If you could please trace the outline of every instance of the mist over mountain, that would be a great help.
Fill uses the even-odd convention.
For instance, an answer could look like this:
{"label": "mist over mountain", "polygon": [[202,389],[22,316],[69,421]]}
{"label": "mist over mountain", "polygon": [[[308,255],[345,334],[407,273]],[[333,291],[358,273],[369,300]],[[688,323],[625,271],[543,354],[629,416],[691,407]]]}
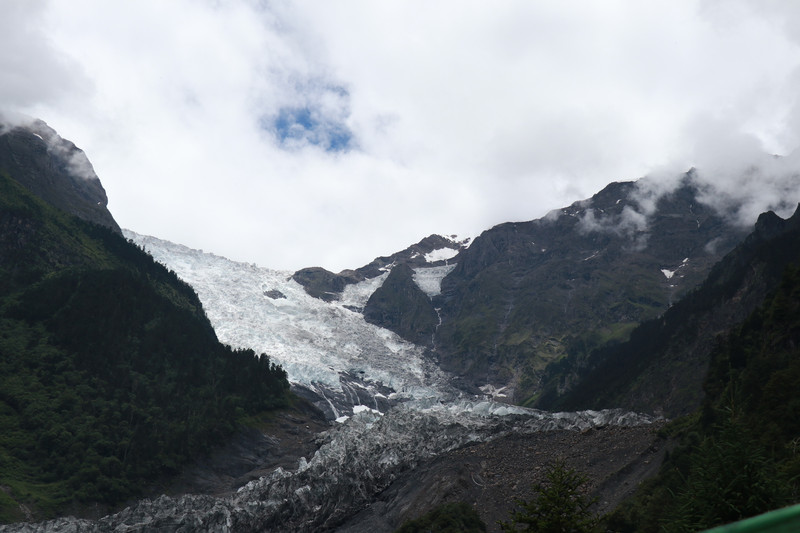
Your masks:
{"label": "mist over mountain", "polygon": [[[629,498],[677,444],[684,459],[663,463],[688,479],[704,467],[703,450],[729,438],[713,424],[739,424],[722,414],[728,397],[743,387],[743,420],[770,419],[764,430],[778,436],[780,450],[744,442],[769,456],[752,464],[759,476],[777,479],[752,507],[741,503],[739,516],[774,508],[796,489],[796,461],[783,451],[795,435],[762,413],[772,396],[791,406],[797,353],[794,339],[776,333],[795,322],[800,210],[788,218],[764,212],[752,228],[743,223],[754,204],[712,186],[708,176],[694,169],[667,179],[612,183],[593,196],[531,221],[499,224],[471,240],[433,234],[402,250],[336,274],[314,266],[296,272],[272,270],[125,230],[123,236],[107,209],[105,193],[84,154],[41,122],[0,133],[0,365],[0,451],[12,460],[0,470],[0,519],[5,522],[59,515],[68,507],[85,512],[95,502],[110,510],[126,497],[147,493],[146,484],[192,472],[208,477],[212,462],[231,483],[211,494],[182,494],[142,500],[97,520],[66,518],[31,526],[34,530],[148,528],[186,532],[223,528],[245,531],[389,531],[446,503],[468,502],[493,531],[546,466],[560,459],[590,475],[589,491],[605,501],[594,512],[607,513]],[[632,528],[675,513],[669,504],[654,508],[647,485],[632,508],[612,518]],[[792,197],[788,168],[776,159],[775,176],[760,198],[785,210]],[[677,503],[696,500],[694,489],[657,477],[654,490],[673,491]],[[695,416],[665,431],[654,415],[679,416]],[[745,192],[752,177],[771,175],[763,165],[742,180]],[[311,424],[328,430],[301,443]],[[758,351],[763,342],[780,348],[776,357]],[[683,426],[706,440],[692,442]],[[757,375],[772,385],[762,391]],[[307,406],[287,413],[287,404]],[[28,531],[23,523],[7,530]]]}
{"label": "mist over mountain", "polygon": [[42,121],[33,119],[23,120],[18,117],[14,120],[0,114],[0,172],[10,176],[38,197],[56,207],[85,220],[108,227],[120,235],[120,228],[107,208],[108,200],[104,189],[86,155],[72,143],[60,137],[55,130]]}
{"label": "mist over mountain", "polygon": [[704,395],[702,386],[708,369],[711,353],[717,345],[719,337],[749,316],[779,284],[786,269],[800,262],[800,206],[793,216],[785,220],[770,212],[762,214],[755,225],[753,232],[715,265],[701,284],[657,318],[646,321],[633,330],[628,341],[600,347],[588,352],[574,352],[565,360],[548,368],[546,373],[553,381],[536,405],[548,409],[574,409],[589,405],[595,408],[605,405],[624,406],[631,409],[657,413],[672,417],[689,414],[701,405]]}
{"label": "mist over mountain", "polygon": [[287,405],[288,384],[283,370],[249,350],[235,351],[219,342],[193,289],[124,238],[105,207],[105,195],[97,177],[80,173],[92,169],[68,164],[86,160],[82,153],[40,123],[34,129],[14,129],[0,137],[0,152],[4,166],[0,172],[0,457],[0,522],[57,516],[68,508],[76,512],[113,508],[132,497],[141,496],[156,480],[175,475],[195,457],[212,449],[238,429],[238,419]]}

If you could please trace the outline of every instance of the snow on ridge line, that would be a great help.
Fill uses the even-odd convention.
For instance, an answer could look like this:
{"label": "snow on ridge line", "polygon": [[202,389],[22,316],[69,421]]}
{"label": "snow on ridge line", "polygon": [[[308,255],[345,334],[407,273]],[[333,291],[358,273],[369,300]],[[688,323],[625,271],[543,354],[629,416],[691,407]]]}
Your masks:
{"label": "snow on ridge line", "polygon": [[461,250],[450,248],[441,248],[439,249],[433,250],[425,255],[424,257],[427,262],[431,263],[439,261],[447,261],[451,259],[457,255]]}

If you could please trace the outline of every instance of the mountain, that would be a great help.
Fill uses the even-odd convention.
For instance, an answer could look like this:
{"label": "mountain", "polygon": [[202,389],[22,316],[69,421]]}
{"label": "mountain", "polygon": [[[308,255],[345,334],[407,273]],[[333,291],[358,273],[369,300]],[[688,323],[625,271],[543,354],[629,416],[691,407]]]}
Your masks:
{"label": "mountain", "polygon": [[445,237],[433,234],[423,239],[419,242],[389,256],[378,257],[368,264],[354,270],[346,270],[336,274],[332,273],[321,267],[311,267],[302,269],[294,273],[292,277],[295,281],[302,285],[308,294],[326,301],[337,301],[347,285],[357,283],[378,277],[392,270],[394,266],[402,264],[414,268],[447,267],[449,260],[456,256],[458,252],[466,248],[470,239],[458,240],[457,236]]}
{"label": "mountain", "polygon": [[533,221],[502,224],[484,232],[450,261],[457,265],[442,281],[440,294],[432,299],[441,321],[433,338],[433,353],[443,369],[460,375],[473,390],[483,386],[501,389],[516,403],[532,402],[543,387],[542,373],[548,364],[576,352],[584,352],[606,342],[625,339],[637,323],[658,316],[704,278],[713,264],[745,236],[745,231],[726,222],[718,212],[696,199],[700,190],[693,172],[688,172],[674,191],[662,194],[647,180],[611,184],[592,197]]}
{"label": "mountain", "polygon": [[[800,263],[800,206],[791,218],[784,220],[771,212],[764,213],[759,218],[752,233],[713,268],[704,282],[665,312],[661,317],[645,322],[634,330],[629,341],[595,350],[584,360],[573,359],[570,363],[577,375],[571,387],[560,395],[556,387],[551,387],[538,403],[539,407],[551,409],[600,408],[605,405],[658,413],[671,417],[688,414],[700,406],[703,396],[702,385],[717,338],[750,315],[769,293],[777,287],[786,268]],[[564,366],[548,373],[554,376],[565,376]]]}
{"label": "mountain", "polygon": [[[369,265],[335,274],[316,266],[287,274],[233,263],[130,232],[126,234],[198,289],[213,323],[225,342],[273,354],[312,401],[334,419],[361,402],[372,405],[413,390],[448,396],[454,386],[470,394],[495,391],[505,401],[546,406],[554,391],[564,392],[593,348],[625,340],[640,322],[657,317],[704,279],[714,263],[746,235],[746,230],[728,223],[718,212],[697,199],[702,191],[690,171],[671,192],[661,192],[649,181],[613,183],[593,197],[529,222],[502,224],[483,233],[471,243],[434,234],[398,253],[374,259]],[[307,335],[321,317],[326,317],[325,338]],[[395,368],[397,355],[413,373],[377,370]],[[385,338],[385,329],[394,332],[400,339]],[[420,386],[426,379],[436,390]]]}
{"label": "mountain", "polygon": [[[50,154],[38,134],[17,130],[4,141],[18,167],[10,166],[0,174],[0,482],[0,522],[52,516],[69,508],[77,511],[114,506],[142,492],[153,483],[177,474],[190,460],[219,445],[237,428],[239,421],[288,403],[286,373],[264,356],[258,356],[251,350],[233,350],[219,342],[193,289],[136,246],[125,240],[107,217],[103,226],[85,220],[55,206],[68,205],[80,210],[79,198],[95,200],[102,188],[82,183],[72,167],[56,164],[61,156]],[[103,213],[104,206],[80,213],[90,219]],[[65,203],[50,194],[69,189]],[[32,191],[42,191],[47,201]],[[39,173],[39,164],[50,165]]]}
{"label": "mountain", "polygon": [[[798,213],[785,222],[772,215],[762,215],[759,230],[724,261],[726,268],[715,269],[717,284],[707,283],[697,291],[698,297],[715,291],[720,305],[737,307],[740,300],[730,298],[731,294],[744,294],[751,291],[750,284],[762,272],[773,287],[766,298],[741,322],[718,337],[706,359],[703,387],[705,394],[701,407],[695,413],[672,424],[673,448],[656,477],[645,484],[609,518],[609,529],[616,531],[697,531],[732,522],[797,502],[800,467],[796,446],[798,435],[798,384],[800,373],[800,266],[797,259]],[[797,519],[786,521],[784,528],[790,531],[797,528]],[[771,282],[779,269],[783,271],[777,286]],[[658,356],[647,363],[659,365]]]}
{"label": "mountain", "polygon": [[10,176],[35,195],[61,210],[88,221],[107,227],[121,235],[120,228],[107,208],[108,200],[104,189],[86,155],[72,143],[62,138],[42,120],[32,120],[22,125],[4,124],[0,115],[0,173]]}
{"label": "mountain", "polygon": [[[542,391],[570,378],[566,356],[582,361],[594,347],[625,340],[639,322],[657,317],[703,280],[713,265],[746,235],[748,230],[728,222],[723,215],[698,199],[706,192],[690,170],[671,191],[660,190],[658,183],[645,179],[635,182],[613,183],[589,199],[555,211],[538,220],[502,224],[486,231],[469,244],[434,235],[403,251],[376,260],[364,267],[335,274],[318,267],[300,270],[292,276],[309,294],[327,301],[336,301],[347,286],[391,272],[360,310],[367,321],[393,331],[406,340],[426,349],[427,354],[444,370],[458,376],[461,388],[473,393],[483,390],[502,391],[503,398],[526,405],[535,403]],[[420,271],[441,265],[441,282],[428,292],[420,280]],[[557,375],[558,366],[545,367],[560,361],[567,374]],[[446,252],[446,261],[424,261]]]}
{"label": "mountain", "polygon": [[[679,423],[710,457],[717,444],[734,444],[759,461],[761,449],[705,430],[729,422],[722,414],[730,406],[748,405],[743,423],[779,440],[781,475],[796,476],[797,466],[791,447],[795,423],[780,424],[794,409],[797,273],[777,284],[784,267],[798,260],[797,215],[786,221],[770,213],[762,215],[750,237],[700,200],[706,194],[690,171],[671,192],[648,180],[611,184],[593,197],[533,221],[500,224],[469,243],[433,234],[405,250],[338,274],[316,267],[292,273],[240,263],[154,238],[76,218],[75,203],[37,197],[39,170],[18,180],[7,170],[0,185],[0,520],[21,520],[28,511],[44,517],[97,502],[110,512],[116,503],[177,474],[195,459],[192,471],[202,478],[205,452],[226,441],[238,424],[289,402],[288,386],[324,411],[330,425],[310,443],[304,420],[274,417],[240,441],[259,447],[247,453],[247,469],[221,475],[236,482],[210,494],[179,494],[131,502],[126,509],[92,521],[64,518],[42,524],[12,526],[8,531],[116,531],[124,529],[274,531],[388,531],[445,503],[468,502],[488,524],[509,516],[517,497],[556,459],[590,475],[589,489],[608,511],[655,471],[677,444],[666,437],[681,432],[648,415],[596,407],[616,404],[656,412],[684,414],[700,404],[705,383],[704,410]],[[681,501],[711,501],[708,475],[680,465],[712,464],[680,450],[673,461],[694,485],[681,493]],[[20,174],[50,157],[44,134],[21,136],[41,149],[15,171]],[[520,403],[591,408],[581,411],[544,412],[494,400]],[[295,453],[264,462],[269,443],[296,447]],[[76,187],[78,167],[61,164],[62,179]],[[730,329],[763,301],[766,305],[738,329]],[[707,348],[733,330],[722,348]],[[636,524],[634,510],[618,522]],[[763,300],[777,285],[784,295]]]}

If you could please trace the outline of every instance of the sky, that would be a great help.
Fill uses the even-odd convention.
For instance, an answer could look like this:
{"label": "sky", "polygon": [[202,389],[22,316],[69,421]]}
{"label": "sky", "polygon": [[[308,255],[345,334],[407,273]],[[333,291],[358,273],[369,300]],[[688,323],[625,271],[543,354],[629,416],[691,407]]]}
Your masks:
{"label": "sky", "polygon": [[376,257],[401,250],[432,233],[472,237],[498,223],[534,219],[593,194],[609,183],[645,177],[665,189],[692,166],[709,185],[708,201],[729,206],[739,222],[750,225],[767,208],[789,215],[800,199],[800,3],[777,0],[559,1],[443,1],[117,0],[0,0],[0,112],[37,116],[85,151],[109,196],[109,209],[122,227],[260,266],[290,270],[319,265],[333,271],[362,266]]}

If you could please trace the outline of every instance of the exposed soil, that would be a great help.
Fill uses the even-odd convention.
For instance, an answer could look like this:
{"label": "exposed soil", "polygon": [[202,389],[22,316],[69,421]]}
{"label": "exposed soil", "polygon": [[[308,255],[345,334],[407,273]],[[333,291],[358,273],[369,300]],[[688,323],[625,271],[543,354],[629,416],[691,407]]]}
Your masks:
{"label": "exposed soil", "polygon": [[585,487],[592,497],[597,497],[596,512],[601,515],[611,510],[632,493],[642,481],[656,474],[669,442],[657,436],[661,423],[638,427],[608,427],[581,432],[573,431],[554,431],[522,436],[514,435],[457,450],[436,458],[401,476],[380,495],[377,501],[342,525],[337,531],[350,533],[363,532],[376,533],[393,531],[404,522],[418,517],[443,503],[464,501],[474,506],[490,531],[499,531],[498,520],[507,520],[515,508],[515,498],[526,500],[532,496],[532,485],[543,481],[546,466],[558,460],[586,475],[589,480]]}

